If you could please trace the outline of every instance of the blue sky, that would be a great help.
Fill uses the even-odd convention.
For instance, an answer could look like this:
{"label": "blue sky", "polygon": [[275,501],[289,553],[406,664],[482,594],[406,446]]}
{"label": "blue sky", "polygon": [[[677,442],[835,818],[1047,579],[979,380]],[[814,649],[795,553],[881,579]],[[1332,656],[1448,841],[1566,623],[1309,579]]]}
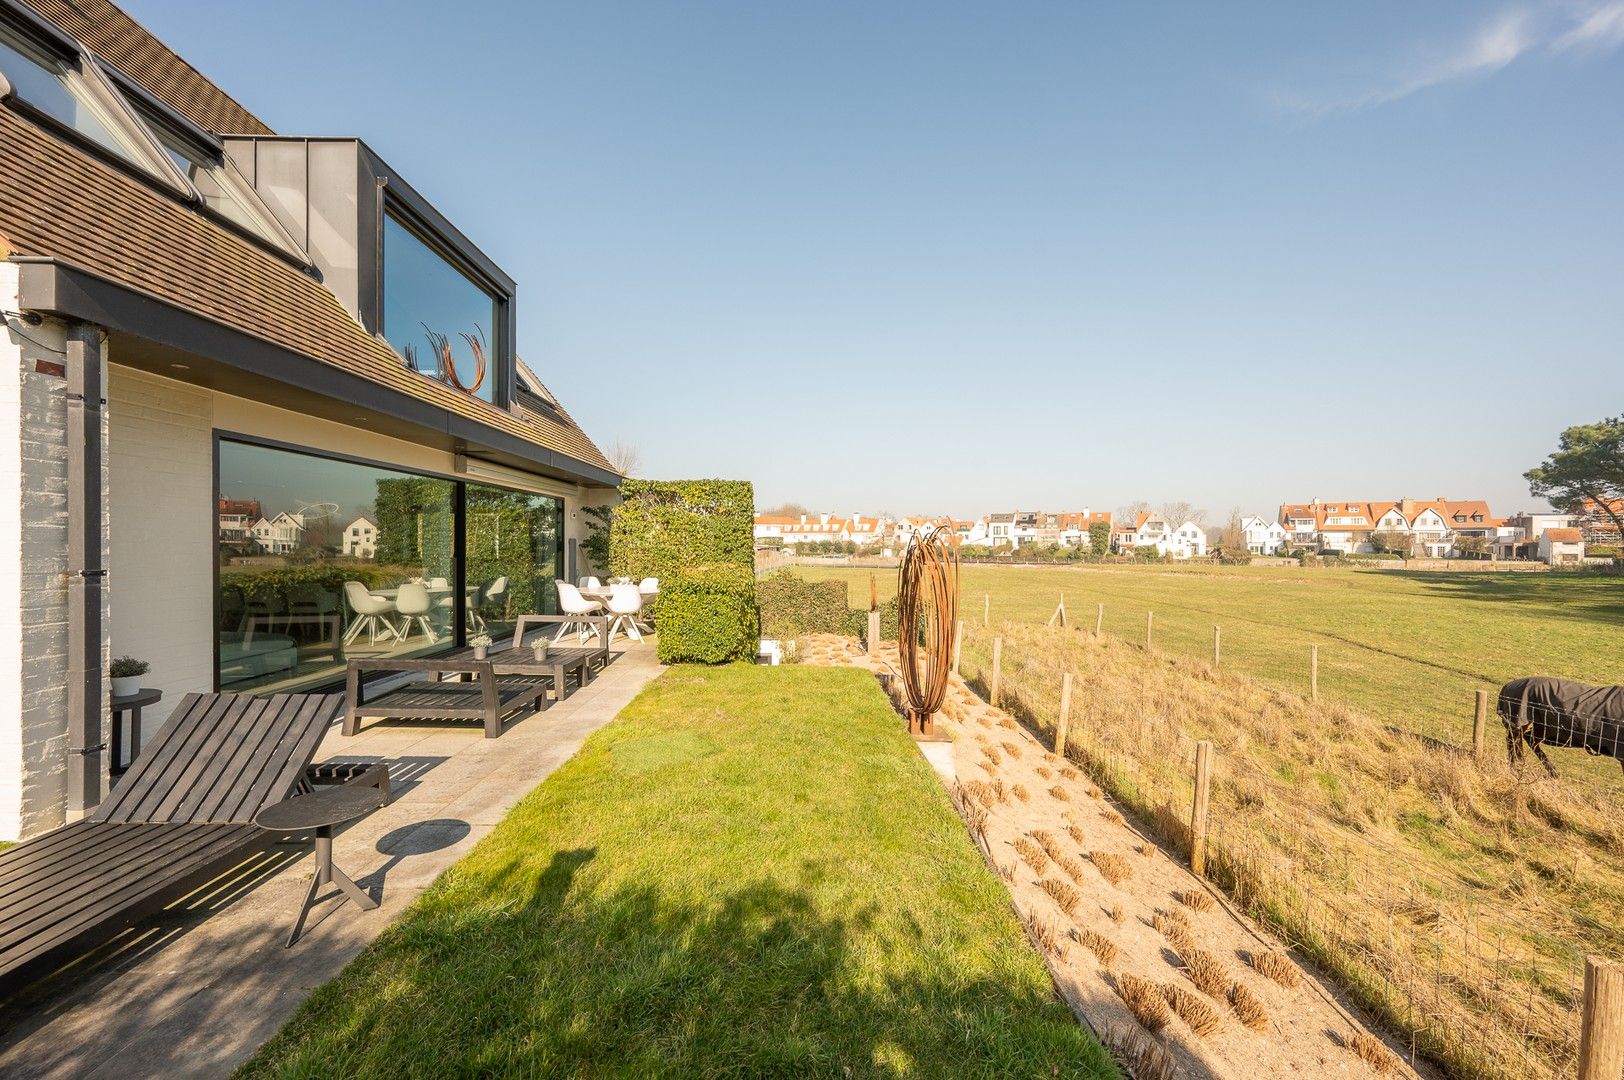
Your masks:
{"label": "blue sky", "polygon": [[1624,411],[1624,138],[1624,2],[1315,5],[875,3],[396,3],[381,22],[374,4],[285,0],[276,6],[128,0],[129,11],[281,132],[361,135],[520,282],[519,347],[591,435],[638,446],[646,475],[749,477],[762,505],[795,499],[816,509],[970,514],[1017,506],[1055,509],[1188,499],[1213,515],[1315,498],[1487,497],[1498,512],[1534,505],[1519,475],[1549,452],[1561,427]]}

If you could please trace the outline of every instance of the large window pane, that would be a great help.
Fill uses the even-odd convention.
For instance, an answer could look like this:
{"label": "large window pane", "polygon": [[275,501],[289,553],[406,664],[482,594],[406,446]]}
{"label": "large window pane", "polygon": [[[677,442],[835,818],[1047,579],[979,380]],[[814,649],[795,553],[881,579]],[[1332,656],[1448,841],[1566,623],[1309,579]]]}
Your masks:
{"label": "large window pane", "polygon": [[349,656],[415,655],[449,646],[454,638],[453,482],[222,439],[219,450],[218,535],[219,569],[218,616],[220,688],[227,691],[278,691],[338,680]]}
{"label": "large window pane", "polygon": [[488,632],[497,643],[511,635],[518,614],[558,612],[554,582],[562,573],[563,502],[555,498],[469,483],[466,487],[465,547],[470,624],[474,630]]}
{"label": "large window pane", "polygon": [[11,83],[17,97],[35,109],[132,163],[139,163],[138,158],[125,141],[117,136],[66,64],[48,56],[0,24],[0,70]]}
{"label": "large window pane", "polygon": [[436,379],[443,379],[443,358],[448,356],[457,381],[466,389],[485,400],[492,400],[497,377],[493,338],[498,309],[498,300],[460,271],[391,214],[385,218],[383,253],[383,332],[388,341],[417,370]]}

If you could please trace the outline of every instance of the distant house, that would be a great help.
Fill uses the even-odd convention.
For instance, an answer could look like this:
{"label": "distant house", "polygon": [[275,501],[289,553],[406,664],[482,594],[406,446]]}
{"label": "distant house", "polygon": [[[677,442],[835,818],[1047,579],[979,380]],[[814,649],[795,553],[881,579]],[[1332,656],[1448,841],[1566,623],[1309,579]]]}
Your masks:
{"label": "distant house", "polygon": [[1437,559],[1467,553],[1476,547],[1486,554],[1496,539],[1501,522],[1493,516],[1483,500],[1403,500],[1382,502],[1334,501],[1281,505],[1276,519],[1287,530],[1288,546],[1339,554],[1363,553],[1378,550],[1374,536],[1402,537],[1408,553]]}
{"label": "distant house", "polygon": [[995,514],[988,516],[988,540],[991,546],[996,547],[1002,545],[1014,547],[1015,543],[1014,535],[1015,515],[1011,513]]}
{"label": "distant house", "polygon": [[1550,565],[1578,565],[1584,561],[1585,543],[1582,531],[1577,528],[1548,529],[1541,534],[1538,541],[1538,559]]}
{"label": "distant house", "polygon": [[1539,539],[1550,529],[1570,529],[1579,527],[1579,519],[1576,515],[1555,513],[1548,514],[1521,512],[1504,520],[1495,539],[1494,551],[1497,558],[1526,558],[1537,557]]}
{"label": "distant house", "polygon": [[1175,528],[1163,516],[1147,513],[1139,513],[1132,527],[1119,527],[1115,537],[1115,550],[1122,554],[1132,554],[1141,548],[1154,548],[1158,556],[1182,559],[1205,556],[1207,552],[1206,532],[1190,520]]}
{"label": "distant house", "polygon": [[1277,521],[1266,521],[1260,516],[1254,515],[1245,519],[1242,524],[1242,530],[1247,550],[1256,555],[1276,555],[1282,553],[1288,546],[1289,534],[1286,528]]}
{"label": "distant house", "polygon": [[217,500],[217,512],[219,536],[222,543],[240,544],[249,541],[253,526],[263,515],[260,501],[251,499],[240,500],[221,498]]}
{"label": "distant house", "polygon": [[301,545],[305,528],[303,515],[284,511],[271,518],[260,517],[250,530],[254,540],[265,553],[277,555],[291,553]]}
{"label": "distant house", "polygon": [[846,542],[852,540],[852,523],[846,519],[836,517],[830,514],[810,515],[802,514],[797,517],[783,516],[755,516],[753,526],[754,540],[759,541],[777,539],[788,549],[806,543],[828,541]]}
{"label": "distant house", "polygon": [[354,520],[344,529],[341,548],[343,555],[364,559],[372,559],[376,557],[378,526],[363,515]]}
{"label": "distant house", "polygon": [[[1618,526],[1600,503],[1586,499],[1579,508],[1578,526],[1582,531],[1588,544],[1617,545],[1624,542]],[[1605,504],[1615,514],[1624,518],[1624,499]]]}
{"label": "distant house", "polygon": [[1051,516],[1055,519],[1058,535],[1058,543],[1062,546],[1070,548],[1086,548],[1092,544],[1091,529],[1094,524],[1103,524],[1109,529],[1112,523],[1112,515],[1109,511],[1103,512],[1092,512],[1085,508],[1076,512],[1064,512]]}

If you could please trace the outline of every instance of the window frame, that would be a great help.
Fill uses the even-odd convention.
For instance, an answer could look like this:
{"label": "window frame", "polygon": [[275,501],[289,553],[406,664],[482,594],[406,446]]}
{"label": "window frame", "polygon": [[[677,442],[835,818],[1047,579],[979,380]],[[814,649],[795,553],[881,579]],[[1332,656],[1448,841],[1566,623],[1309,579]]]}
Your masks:
{"label": "window frame", "polygon": [[[386,338],[385,299],[387,284],[385,231],[390,218],[493,300],[493,315],[490,335],[492,395],[488,404],[508,411],[517,400],[517,362],[514,345],[515,296],[511,284],[497,278],[433,222],[439,215],[405,185],[385,184],[377,204],[376,251],[376,337],[401,357],[403,368],[440,387],[450,385],[406,363],[404,355]],[[472,400],[483,401],[476,393],[464,394]]]}

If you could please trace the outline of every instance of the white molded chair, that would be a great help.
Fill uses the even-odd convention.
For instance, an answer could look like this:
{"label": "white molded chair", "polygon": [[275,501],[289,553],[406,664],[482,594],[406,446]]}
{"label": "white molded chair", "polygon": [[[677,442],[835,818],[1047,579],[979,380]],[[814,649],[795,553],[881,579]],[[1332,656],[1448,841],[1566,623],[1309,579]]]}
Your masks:
{"label": "white molded chair", "polygon": [[608,638],[606,643],[612,643],[615,631],[618,626],[629,638],[639,642],[643,639],[635,619],[642,612],[643,598],[637,587],[630,584],[616,584],[611,586],[611,593],[608,603],[608,611],[613,617],[609,625]]}
{"label": "white molded chair", "polygon": [[438,636],[433,627],[428,615],[433,606],[428,589],[420,583],[408,583],[400,586],[395,603],[396,610],[404,618],[397,635],[402,642],[410,635],[414,623],[419,624],[429,644],[438,643]]}
{"label": "white molded chair", "polygon": [[352,643],[365,628],[369,634],[369,644],[376,645],[380,628],[387,640],[391,637],[399,638],[399,630],[390,621],[390,616],[396,613],[396,602],[370,594],[361,582],[352,580],[344,583],[345,598],[355,616],[345,634],[343,641],[345,645]]}
{"label": "white molded chair", "polygon": [[[562,580],[555,580],[561,614],[568,616],[584,616],[601,614],[603,606],[600,601],[586,599],[576,587]],[[575,628],[579,641],[584,641],[589,630],[594,637],[599,633],[596,624],[576,620],[561,622],[553,640],[557,643],[571,627]]]}

